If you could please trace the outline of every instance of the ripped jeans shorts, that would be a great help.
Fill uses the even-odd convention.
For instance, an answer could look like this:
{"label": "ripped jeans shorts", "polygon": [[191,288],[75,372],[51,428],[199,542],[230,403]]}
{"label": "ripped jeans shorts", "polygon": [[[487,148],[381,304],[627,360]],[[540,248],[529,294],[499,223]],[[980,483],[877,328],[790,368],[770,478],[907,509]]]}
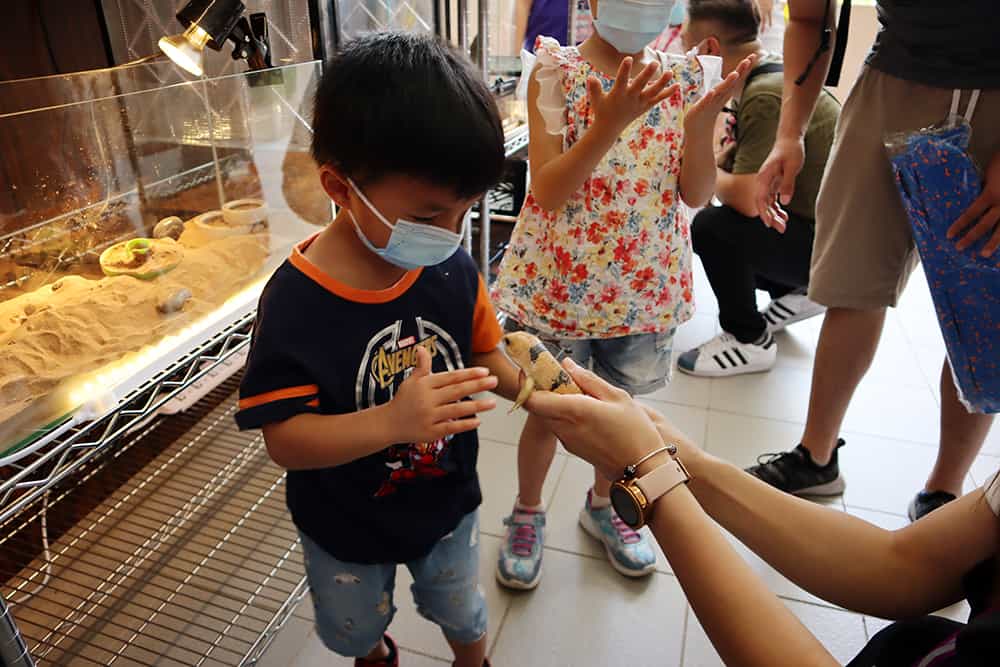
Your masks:
{"label": "ripped jeans shorts", "polygon": [[[300,531],[308,580],[315,613],[317,634],[326,646],[337,654],[348,657],[364,657],[377,645],[391,622],[396,611],[393,601],[397,565],[393,564],[361,564],[338,561]],[[413,578],[411,589],[418,613],[441,627],[448,640],[462,644],[476,643],[487,632],[487,609],[478,578],[479,559],[478,509],[465,516],[452,533],[442,538],[427,556],[405,563]]]}

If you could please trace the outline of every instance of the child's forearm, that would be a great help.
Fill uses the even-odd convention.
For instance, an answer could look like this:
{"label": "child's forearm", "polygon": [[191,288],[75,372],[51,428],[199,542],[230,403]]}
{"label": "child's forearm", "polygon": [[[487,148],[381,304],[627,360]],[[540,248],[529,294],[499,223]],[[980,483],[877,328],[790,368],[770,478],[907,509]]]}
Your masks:
{"label": "child's forearm", "polygon": [[537,203],[544,209],[551,211],[558,209],[575,193],[579,191],[603,158],[616,142],[619,132],[596,121],[570,149],[547,162],[543,166],[532,173],[532,192]]}
{"label": "child's forearm", "polygon": [[515,7],[515,48],[514,53],[518,54],[524,46],[524,42],[526,37],[527,26],[533,2],[533,0],[517,0]]}
{"label": "child's forearm", "polygon": [[331,467],[346,464],[379,451],[401,440],[395,432],[394,420],[390,412],[390,403],[352,413],[339,415],[299,414],[285,421],[264,425],[263,432],[269,455],[277,465],[290,470],[298,470]]}
{"label": "child's forearm", "polygon": [[685,137],[681,163],[679,182],[681,198],[689,207],[698,208],[708,204],[715,190],[716,164],[712,139],[712,127],[685,127]]}
{"label": "child's forearm", "polygon": [[514,401],[520,389],[520,371],[505,355],[499,347],[489,352],[473,355],[472,361],[473,365],[487,367],[492,375],[499,379],[494,393],[510,401]]}

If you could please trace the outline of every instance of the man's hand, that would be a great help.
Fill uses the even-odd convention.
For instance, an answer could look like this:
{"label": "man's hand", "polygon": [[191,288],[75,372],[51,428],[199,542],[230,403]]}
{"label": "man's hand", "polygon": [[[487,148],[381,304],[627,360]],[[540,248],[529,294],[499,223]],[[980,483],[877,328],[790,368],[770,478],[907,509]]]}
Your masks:
{"label": "man's hand", "polygon": [[984,236],[993,234],[979,253],[984,257],[991,257],[1000,247],[1000,196],[1000,151],[992,159],[986,171],[984,188],[981,194],[947,231],[947,238],[951,239],[958,238],[956,248],[962,252]]}
{"label": "man's hand", "polygon": [[778,137],[768,157],[758,172],[755,200],[758,213],[765,225],[783,233],[786,227],[788,215],[782,207],[789,204],[794,194],[796,178],[802,169],[805,157],[804,143],[801,139],[793,140]]}
{"label": "man's hand", "polygon": [[654,79],[660,67],[656,62],[649,62],[634,79],[630,80],[633,59],[627,56],[621,63],[613,85],[609,92],[604,92],[600,80],[593,75],[588,79],[587,86],[591,103],[595,116],[595,124],[599,123],[617,135],[621,134],[635,119],[649,111],[655,105],[668,98],[679,90],[679,84],[669,85],[673,77],[671,70],[665,70]]}
{"label": "man's hand", "polygon": [[495,399],[472,400],[466,401],[462,400],[470,395],[491,390],[497,385],[497,377],[489,375],[488,369],[477,367],[441,373],[431,373],[431,355],[424,347],[418,347],[416,366],[411,374],[402,384],[389,405],[391,413],[392,442],[431,442],[447,436],[472,430],[478,427],[480,422],[477,413],[494,409]]}

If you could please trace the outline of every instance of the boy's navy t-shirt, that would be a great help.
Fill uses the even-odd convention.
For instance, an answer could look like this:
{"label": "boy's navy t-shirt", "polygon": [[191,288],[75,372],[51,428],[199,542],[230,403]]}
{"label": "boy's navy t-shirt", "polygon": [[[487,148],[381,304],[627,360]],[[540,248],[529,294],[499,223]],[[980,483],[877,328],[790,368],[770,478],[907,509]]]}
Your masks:
{"label": "boy's navy t-shirt", "polygon": [[[394,287],[380,291],[362,291],[338,282],[310,262],[303,253],[312,239],[300,244],[272,276],[262,293],[236,419],[240,429],[257,428],[304,413],[332,415],[351,413],[388,402],[414,366],[416,346],[426,346],[432,355],[434,373],[467,367],[472,354],[491,351],[497,347],[502,335],[483,283],[471,257],[462,249],[441,265],[408,272]],[[475,431],[430,443],[400,443],[353,462],[328,468],[287,472],[287,503],[295,525],[336,559],[356,563],[403,563],[425,555],[482,501],[476,469],[478,441]]]}

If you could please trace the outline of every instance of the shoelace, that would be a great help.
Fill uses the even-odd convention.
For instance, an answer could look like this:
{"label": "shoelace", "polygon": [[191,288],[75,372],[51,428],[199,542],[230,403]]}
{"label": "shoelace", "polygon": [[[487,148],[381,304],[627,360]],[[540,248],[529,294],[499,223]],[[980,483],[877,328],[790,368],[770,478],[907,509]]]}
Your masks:
{"label": "shoelace", "polygon": [[532,519],[532,515],[521,512],[515,512],[510,519],[509,522],[513,529],[510,542],[511,546],[511,552],[518,556],[523,557],[530,556],[538,539],[536,527]]}
{"label": "shoelace", "polygon": [[616,530],[623,543],[628,544],[633,544],[637,542],[641,539],[638,533],[622,521],[618,514],[612,513],[611,520],[612,525]]}

